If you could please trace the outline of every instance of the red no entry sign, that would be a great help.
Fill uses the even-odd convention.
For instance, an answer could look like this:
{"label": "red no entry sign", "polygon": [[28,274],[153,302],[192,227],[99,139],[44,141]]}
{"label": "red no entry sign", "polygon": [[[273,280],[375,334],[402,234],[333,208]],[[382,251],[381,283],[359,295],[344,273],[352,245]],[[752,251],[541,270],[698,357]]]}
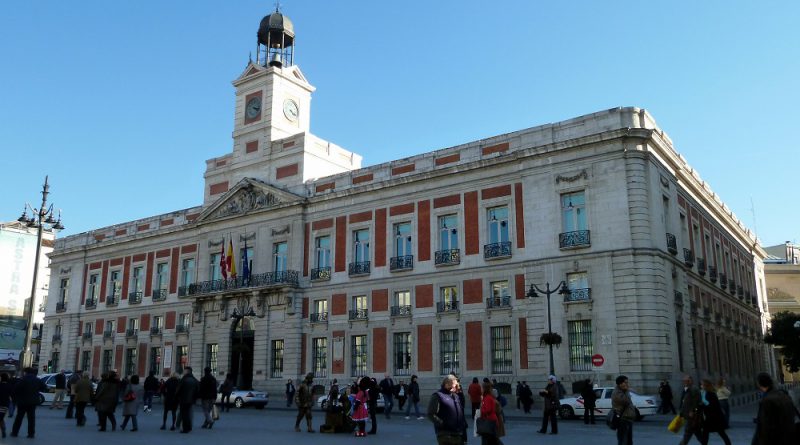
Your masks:
{"label": "red no entry sign", "polygon": [[604,362],[604,358],[601,354],[596,354],[591,357],[591,359],[592,365],[595,367],[599,367],[603,366]]}

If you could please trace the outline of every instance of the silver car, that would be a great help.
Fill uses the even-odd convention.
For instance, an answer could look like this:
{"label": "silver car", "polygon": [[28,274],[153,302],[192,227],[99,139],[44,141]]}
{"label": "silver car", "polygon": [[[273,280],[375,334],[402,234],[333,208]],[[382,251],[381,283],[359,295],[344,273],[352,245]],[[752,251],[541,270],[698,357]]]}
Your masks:
{"label": "silver car", "polygon": [[[246,406],[253,406],[257,409],[264,409],[268,403],[269,399],[268,393],[266,391],[254,390],[241,390],[235,389],[231,394],[230,399],[231,403],[237,408],[242,408]],[[218,393],[216,404],[222,404],[222,394]]]}

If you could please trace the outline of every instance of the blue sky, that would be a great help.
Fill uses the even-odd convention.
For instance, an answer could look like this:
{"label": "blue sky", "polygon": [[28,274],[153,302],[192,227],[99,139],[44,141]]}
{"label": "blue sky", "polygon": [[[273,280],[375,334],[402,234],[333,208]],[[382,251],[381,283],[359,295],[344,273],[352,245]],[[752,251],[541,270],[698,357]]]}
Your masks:
{"label": "blue sky", "polygon": [[[747,226],[756,229],[764,246],[800,238],[800,205],[794,200],[800,156],[797,138],[800,67],[800,1],[758,2],[472,1],[282,1],[282,11],[294,21],[297,38],[296,63],[317,88],[312,104],[312,133],[363,155],[365,166],[618,106],[645,107],[670,136],[678,150]],[[231,152],[234,92],[230,82],[240,74],[254,49],[259,20],[274,9],[274,1],[86,1],[76,2],[47,1],[6,3],[0,16],[0,163],[0,220],[17,219],[25,202],[38,203],[44,175],[50,174],[52,200],[64,211],[65,235],[198,205],[202,203],[204,160]]]}

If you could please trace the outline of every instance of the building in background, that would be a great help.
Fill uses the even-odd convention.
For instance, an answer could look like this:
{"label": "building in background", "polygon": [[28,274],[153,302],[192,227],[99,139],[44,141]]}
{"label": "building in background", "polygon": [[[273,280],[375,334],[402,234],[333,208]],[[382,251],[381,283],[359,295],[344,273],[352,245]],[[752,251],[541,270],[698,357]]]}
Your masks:
{"label": "building in background", "polygon": [[[767,297],[770,313],[789,312],[800,314],[800,246],[787,241],[786,243],[764,248],[768,255],[765,259],[765,275],[767,290]],[[783,373],[783,379],[787,382],[800,382],[800,373],[790,373],[785,367],[779,354],[777,354],[778,366]]]}
{"label": "building in background", "polygon": [[[309,133],[312,86],[294,61],[294,27],[286,17],[276,12],[260,21],[257,60],[248,64],[233,83],[236,95],[232,152],[206,161],[203,204],[57,240],[43,337],[49,341],[42,352],[55,367],[86,369],[96,376],[114,367],[126,375],[180,371],[185,365],[238,375],[242,385],[282,392],[285,380],[313,372],[318,383],[389,373],[400,379],[417,374],[425,391],[438,388],[442,375],[491,376],[507,386],[518,380],[544,381],[549,369],[548,349],[540,344],[552,313],[552,329],[563,340],[555,352],[555,372],[567,383],[589,378],[606,385],[623,372],[644,392],[654,392],[663,378],[679,381],[681,374],[727,377],[737,391],[750,391],[754,374],[775,363],[761,339],[767,315],[763,274],[764,251],[753,236],[679,154],[649,113],[639,108],[616,108],[362,168],[361,157]],[[549,301],[529,294],[530,284],[557,286],[563,280],[569,290]]]}
{"label": "building in background", "polygon": [[[35,228],[30,228],[20,222],[15,221],[0,224],[0,371],[16,371],[19,366],[19,356],[24,346],[27,315],[26,310],[31,293],[36,251],[37,233]],[[47,256],[53,249],[55,235],[51,232],[44,231],[43,236],[39,270],[38,287],[32,307],[34,311],[34,323],[41,325],[44,319],[44,312],[50,279],[49,261]],[[35,351],[39,348],[35,343],[31,348]],[[34,364],[38,360],[34,356]]]}

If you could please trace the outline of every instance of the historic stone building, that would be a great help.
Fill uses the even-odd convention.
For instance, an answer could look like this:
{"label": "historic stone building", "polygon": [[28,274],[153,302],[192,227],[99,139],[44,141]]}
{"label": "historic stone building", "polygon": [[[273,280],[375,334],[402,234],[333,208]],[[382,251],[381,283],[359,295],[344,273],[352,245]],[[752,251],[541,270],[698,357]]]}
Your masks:
{"label": "historic stone building", "polygon": [[[555,372],[567,382],[590,377],[608,385],[618,373],[626,373],[641,391],[654,391],[660,378],[678,379],[681,372],[728,376],[735,385],[750,385],[752,374],[772,362],[760,339],[765,320],[763,251],[753,236],[688,165],[645,109],[616,108],[364,168],[360,156],[308,133],[312,87],[293,60],[294,32],[289,19],[275,12],[262,20],[258,35],[258,56],[235,81],[236,103],[232,152],[207,161],[204,201],[200,206],[98,229],[58,240],[52,258],[51,296],[48,300],[45,338],[57,328],[63,334],[42,353],[60,357],[57,367],[90,369],[93,376],[113,367],[126,374],[176,371],[188,364],[241,375],[242,383],[282,394],[284,381],[313,371],[320,383],[367,374],[419,375],[425,390],[438,387],[442,375],[490,376],[502,382],[542,382],[549,371],[548,348],[540,344],[551,313],[552,329],[563,341],[553,350]],[[220,265],[232,245],[238,277],[223,279]],[[535,298],[530,285],[557,290],[563,280],[569,290]]]}

